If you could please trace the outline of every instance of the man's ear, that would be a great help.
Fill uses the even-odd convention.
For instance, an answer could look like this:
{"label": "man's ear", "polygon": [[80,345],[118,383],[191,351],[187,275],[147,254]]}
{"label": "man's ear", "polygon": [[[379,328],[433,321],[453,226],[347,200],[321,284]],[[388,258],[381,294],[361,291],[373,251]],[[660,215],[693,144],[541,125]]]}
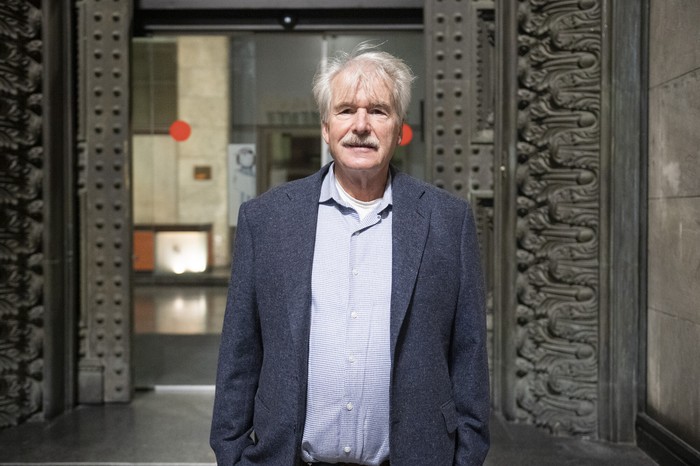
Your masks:
{"label": "man's ear", "polygon": [[328,124],[324,122],[323,124],[322,122],[322,136],[326,144],[329,144],[329,139]]}

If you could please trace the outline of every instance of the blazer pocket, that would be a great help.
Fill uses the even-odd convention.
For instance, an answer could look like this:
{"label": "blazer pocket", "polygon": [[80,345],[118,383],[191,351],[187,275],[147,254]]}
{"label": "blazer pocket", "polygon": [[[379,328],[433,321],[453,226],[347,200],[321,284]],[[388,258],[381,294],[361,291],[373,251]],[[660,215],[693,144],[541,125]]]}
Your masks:
{"label": "blazer pocket", "polygon": [[289,423],[280,418],[280,414],[278,409],[273,411],[268,403],[258,394],[255,394],[255,400],[253,418],[253,430],[255,434],[255,441],[256,445],[262,440],[267,438],[269,443],[269,434],[277,432],[281,430],[290,431]]}
{"label": "blazer pocket", "polygon": [[455,432],[458,426],[458,422],[456,408],[454,400],[451,399],[441,405],[440,409],[444,419],[446,427],[448,433],[452,433]]}

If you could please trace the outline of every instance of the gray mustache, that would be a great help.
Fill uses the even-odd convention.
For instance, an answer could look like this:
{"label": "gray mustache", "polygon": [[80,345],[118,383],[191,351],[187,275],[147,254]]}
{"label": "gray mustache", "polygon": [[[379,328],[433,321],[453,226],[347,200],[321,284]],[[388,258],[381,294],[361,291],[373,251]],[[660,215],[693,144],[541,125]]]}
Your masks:
{"label": "gray mustache", "polygon": [[377,150],[379,147],[379,141],[372,136],[361,137],[353,134],[349,134],[341,140],[341,144],[345,146],[362,147],[367,147]]}

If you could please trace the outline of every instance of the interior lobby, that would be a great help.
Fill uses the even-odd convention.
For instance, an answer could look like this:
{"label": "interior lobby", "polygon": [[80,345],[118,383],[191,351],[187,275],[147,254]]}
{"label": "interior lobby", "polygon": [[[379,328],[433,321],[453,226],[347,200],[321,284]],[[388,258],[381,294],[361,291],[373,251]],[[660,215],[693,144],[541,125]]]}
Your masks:
{"label": "interior lobby", "polygon": [[239,209],[243,203],[281,184],[311,175],[332,159],[322,134],[310,86],[318,65],[367,41],[405,60],[417,77],[393,165],[469,202],[474,211],[486,284],[491,407],[491,448],[485,465],[700,465],[700,173],[700,2],[693,0],[356,0],[346,3],[312,0],[10,0],[0,10],[0,465],[215,465],[209,443],[219,342],[226,304]]}

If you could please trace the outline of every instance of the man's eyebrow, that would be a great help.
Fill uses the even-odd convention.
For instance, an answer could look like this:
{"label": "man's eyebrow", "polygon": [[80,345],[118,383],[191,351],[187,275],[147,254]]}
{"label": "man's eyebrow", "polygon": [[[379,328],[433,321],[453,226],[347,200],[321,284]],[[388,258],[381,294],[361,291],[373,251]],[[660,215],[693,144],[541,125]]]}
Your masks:
{"label": "man's eyebrow", "polygon": [[387,110],[387,111],[392,109],[392,107],[389,103],[385,102],[378,102],[374,103],[370,103],[370,107],[373,108],[378,108],[383,110]]}
{"label": "man's eyebrow", "polygon": [[[377,108],[385,110],[391,110],[392,106],[388,102],[380,101],[370,101],[367,107],[370,108]],[[331,107],[335,109],[347,107],[355,108],[359,106],[353,101],[341,101]]]}

